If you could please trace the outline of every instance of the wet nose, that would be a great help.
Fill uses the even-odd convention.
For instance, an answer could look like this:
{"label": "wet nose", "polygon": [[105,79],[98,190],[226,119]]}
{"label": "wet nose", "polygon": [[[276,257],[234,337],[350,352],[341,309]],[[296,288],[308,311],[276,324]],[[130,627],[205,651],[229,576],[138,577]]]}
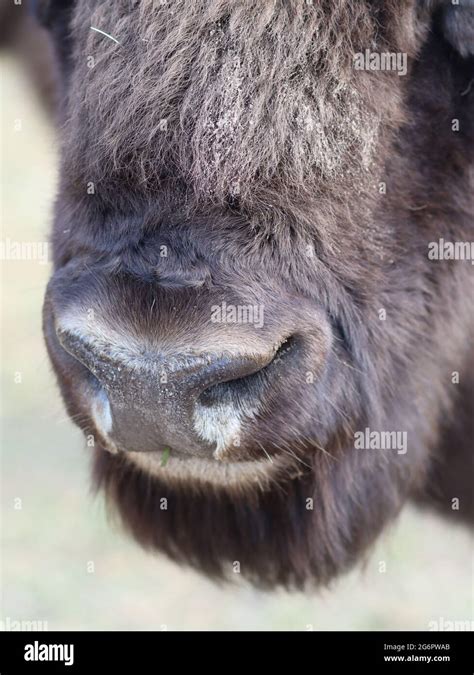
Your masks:
{"label": "wet nose", "polygon": [[85,338],[57,328],[57,336],[63,348],[86,367],[95,385],[91,404],[92,414],[99,429],[120,451],[158,451],[168,447],[191,455],[208,456],[214,452],[225,434],[229,435],[237,431],[236,422],[243,412],[253,410],[258,404],[262,382],[259,374],[275,357],[276,347],[245,353],[234,348],[170,354],[148,349],[138,354],[126,354],[103,345],[99,347]]}

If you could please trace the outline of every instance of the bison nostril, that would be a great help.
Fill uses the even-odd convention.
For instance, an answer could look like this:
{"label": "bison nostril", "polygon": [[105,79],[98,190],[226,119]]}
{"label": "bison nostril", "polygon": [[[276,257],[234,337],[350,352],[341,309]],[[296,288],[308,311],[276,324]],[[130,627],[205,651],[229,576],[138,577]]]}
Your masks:
{"label": "bison nostril", "polygon": [[223,381],[213,385],[203,390],[198,398],[198,403],[205,407],[210,407],[219,403],[224,400],[228,401],[232,401],[237,405],[243,401],[248,401],[251,396],[256,394],[258,389],[264,386],[265,382],[269,380],[278,369],[278,365],[298,348],[298,340],[295,336],[291,336],[286,339],[274,350],[272,358],[264,363],[260,368],[256,368],[250,372],[242,374],[238,377]]}
{"label": "bison nostril", "polygon": [[214,446],[214,458],[223,459],[226,455],[229,448],[240,445],[243,426],[254,420],[261,411],[261,405],[267,386],[271,384],[275,377],[281,376],[285,371],[282,367],[291,354],[295,355],[298,351],[298,341],[297,337],[291,337],[281,343],[278,349],[273,350],[273,357],[260,367],[237,378],[225,380],[211,386],[202,391],[196,402],[193,419],[195,428],[201,438]]}

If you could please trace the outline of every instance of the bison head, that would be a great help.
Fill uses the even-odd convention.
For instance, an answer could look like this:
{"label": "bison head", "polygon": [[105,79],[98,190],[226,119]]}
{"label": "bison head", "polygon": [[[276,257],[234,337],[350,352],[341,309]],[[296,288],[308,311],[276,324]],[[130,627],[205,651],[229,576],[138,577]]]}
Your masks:
{"label": "bison head", "polygon": [[[69,412],[94,447],[95,476],[139,542],[217,577],[230,577],[233,570],[262,585],[324,583],[356,562],[385,525],[422,485],[454,402],[451,372],[464,370],[473,312],[463,294],[472,282],[471,265],[434,263],[427,256],[429,242],[440,237],[466,239],[471,226],[468,196],[468,165],[474,130],[468,116],[470,63],[464,32],[469,29],[469,10],[413,0],[263,0],[68,1],[39,3],[39,14],[52,32],[59,68],[61,143],[60,181],[53,231],[54,269],[44,304],[44,328],[48,350]],[[403,445],[376,448],[354,440],[374,432],[404,439]]]}

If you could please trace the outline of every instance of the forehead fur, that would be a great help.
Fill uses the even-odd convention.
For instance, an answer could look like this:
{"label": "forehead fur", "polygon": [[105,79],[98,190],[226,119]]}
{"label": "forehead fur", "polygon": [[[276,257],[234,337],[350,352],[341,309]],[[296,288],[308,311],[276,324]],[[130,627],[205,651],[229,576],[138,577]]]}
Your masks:
{"label": "forehead fur", "polygon": [[[199,200],[222,204],[237,195],[241,206],[267,201],[270,193],[293,192],[304,197],[360,179],[370,169],[378,143],[381,122],[393,123],[399,113],[398,95],[400,80],[396,73],[369,73],[353,70],[353,54],[366,49],[413,52],[415,40],[415,12],[412,0],[397,2],[273,0],[252,1],[218,0],[203,3],[192,0],[154,0],[102,2],[80,0],[74,17],[73,32],[76,54],[70,90],[69,141],[75,144],[77,157],[89,180],[102,176],[126,178],[135,189],[172,179],[188,185]],[[91,25],[109,33],[118,43],[90,29]]]}

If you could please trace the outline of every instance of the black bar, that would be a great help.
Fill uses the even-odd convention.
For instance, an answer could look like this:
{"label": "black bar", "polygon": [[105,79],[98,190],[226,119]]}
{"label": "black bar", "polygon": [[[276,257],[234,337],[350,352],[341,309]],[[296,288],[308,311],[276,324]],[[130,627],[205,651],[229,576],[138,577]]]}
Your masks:
{"label": "black bar", "polygon": [[[116,667],[117,672],[146,673],[181,668],[188,662],[195,668],[211,667],[222,670],[241,664],[245,672],[262,662],[267,673],[274,662],[283,670],[286,664],[294,669],[304,667],[315,673],[338,672],[343,668],[352,673],[367,666],[375,672],[428,673],[451,673],[473,675],[472,634],[460,632],[194,632],[165,632],[0,632],[0,675],[13,675],[39,672],[48,673],[78,673],[111,672]],[[31,658],[39,659],[45,656],[64,660],[25,660]]]}

